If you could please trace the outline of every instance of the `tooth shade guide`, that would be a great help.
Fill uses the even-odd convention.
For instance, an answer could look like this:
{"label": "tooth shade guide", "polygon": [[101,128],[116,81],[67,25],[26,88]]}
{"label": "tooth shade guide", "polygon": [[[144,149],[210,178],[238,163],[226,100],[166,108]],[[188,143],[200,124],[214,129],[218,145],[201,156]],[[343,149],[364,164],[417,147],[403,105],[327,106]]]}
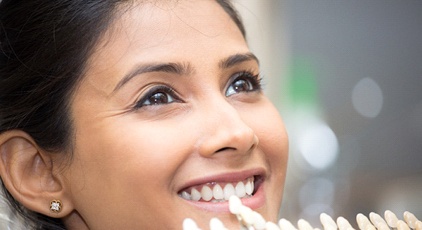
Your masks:
{"label": "tooth shade guide", "polygon": [[[317,228],[313,228],[305,219],[300,219],[297,224],[298,228],[297,228],[289,221],[283,218],[278,221],[278,225],[271,222],[267,222],[259,213],[254,211],[248,207],[243,205],[240,198],[232,196],[229,202],[229,211],[236,216],[239,222],[241,230],[321,230]],[[405,220],[410,223],[400,220],[394,221],[396,217],[395,214],[390,211],[385,211],[386,220],[384,221],[381,216],[375,213],[369,213],[370,219],[364,215],[360,213],[355,217],[360,230],[365,230],[369,229],[376,230],[392,230],[385,224],[390,222],[396,224],[398,228],[392,228],[399,230],[422,230],[422,222],[417,219],[412,213],[405,212]],[[337,223],[331,217],[324,213],[321,213],[320,218],[324,230],[334,230],[338,228],[340,230],[354,230],[349,221],[341,216],[337,218]],[[226,230],[223,223],[217,219],[210,222],[210,230]],[[183,225],[183,230],[197,230],[196,225],[189,224],[189,228],[185,228],[186,219]],[[413,224],[414,228],[410,227],[409,223]],[[391,218],[388,221],[387,218]]]}
{"label": "tooth shade guide", "polygon": [[278,223],[280,228],[284,230],[297,230],[291,222],[283,218],[281,219],[280,219]]}
{"label": "tooth shade guide", "polygon": [[417,221],[415,224],[415,229],[418,230],[422,230],[422,221]]}
{"label": "tooth shade guide", "polygon": [[393,228],[397,228],[397,224],[398,220],[397,216],[392,212],[390,210],[386,210],[384,214],[385,219],[387,223],[389,226],[389,227]]}
{"label": "tooth shade guide", "polygon": [[225,228],[224,224],[217,218],[212,218],[210,221],[210,230],[227,230],[229,229]]}
{"label": "tooth shade guide", "polygon": [[275,223],[271,222],[267,222],[265,225],[265,229],[268,230],[280,230],[280,229]]}
{"label": "tooth shade guide", "polygon": [[298,229],[301,230],[314,230],[312,226],[311,227],[310,223],[303,219],[300,219],[298,222]]}
{"label": "tooth shade guide", "polygon": [[185,218],[187,219],[184,219],[183,224],[183,230],[200,230],[195,221],[189,218]]}
{"label": "tooth shade guide", "polygon": [[341,216],[337,218],[337,222],[336,222],[339,229],[340,230],[354,230],[354,229],[351,225],[348,220],[343,217],[342,218]]}
{"label": "tooth shade guide", "polygon": [[237,215],[240,214],[241,207],[242,205],[241,200],[236,197],[237,196],[232,196],[231,198],[230,196],[229,203],[229,211],[233,214]]}
{"label": "tooth shade guide", "polygon": [[390,228],[384,219],[379,215],[377,213],[371,212],[369,216],[371,221],[378,230],[390,230]]}
{"label": "tooth shade guide", "polygon": [[402,220],[398,220],[397,223],[397,229],[400,230],[410,230],[409,226]]}
{"label": "tooth shade guide", "polygon": [[359,213],[356,218],[356,220],[360,229],[365,230],[375,230],[375,227],[374,227],[366,216],[360,213]]}
{"label": "tooth shade guide", "polygon": [[410,228],[415,229],[416,223],[418,220],[415,216],[415,215],[407,211],[405,212],[404,212],[403,216],[405,221]]}
{"label": "tooth shade guide", "polygon": [[371,212],[369,215],[369,217],[374,226],[378,229],[383,230],[389,230],[389,228],[387,224],[383,218],[379,215],[377,213]]}
{"label": "tooth shade guide", "polygon": [[320,220],[324,228],[324,230],[335,230],[337,229],[337,225],[332,218],[328,215],[324,213],[323,212],[320,216]]}

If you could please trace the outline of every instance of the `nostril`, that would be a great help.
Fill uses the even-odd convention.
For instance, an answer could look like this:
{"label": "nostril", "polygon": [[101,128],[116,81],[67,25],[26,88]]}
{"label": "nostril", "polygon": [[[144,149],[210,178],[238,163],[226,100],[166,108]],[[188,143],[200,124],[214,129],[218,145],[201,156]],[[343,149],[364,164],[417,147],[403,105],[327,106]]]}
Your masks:
{"label": "nostril", "polygon": [[225,147],[220,149],[216,151],[214,152],[216,153],[221,152],[227,150],[235,150],[235,148],[229,147]]}

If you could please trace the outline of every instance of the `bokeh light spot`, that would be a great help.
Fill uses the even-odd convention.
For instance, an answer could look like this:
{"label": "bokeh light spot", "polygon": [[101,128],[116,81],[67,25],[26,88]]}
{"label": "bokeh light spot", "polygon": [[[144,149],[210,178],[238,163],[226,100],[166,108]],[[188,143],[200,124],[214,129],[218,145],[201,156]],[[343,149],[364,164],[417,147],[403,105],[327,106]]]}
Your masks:
{"label": "bokeh light spot", "polygon": [[327,168],[332,165],[335,161],[337,157],[338,153],[338,141],[336,136],[330,127],[324,123],[320,122],[313,125],[309,126],[299,138],[299,145],[298,147],[300,152],[309,165],[316,169],[322,170]]}
{"label": "bokeh light spot", "polygon": [[374,118],[378,116],[382,108],[383,104],[383,96],[382,91],[378,84],[374,80],[370,78],[363,78],[357,83],[353,89],[352,94],[352,102],[355,109],[358,113],[365,117]]}

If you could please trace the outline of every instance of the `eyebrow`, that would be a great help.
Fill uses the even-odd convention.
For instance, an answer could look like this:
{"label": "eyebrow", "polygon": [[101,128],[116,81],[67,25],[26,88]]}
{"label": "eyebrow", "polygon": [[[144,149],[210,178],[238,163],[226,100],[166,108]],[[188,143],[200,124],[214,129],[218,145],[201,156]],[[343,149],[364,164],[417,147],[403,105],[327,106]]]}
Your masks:
{"label": "eyebrow", "polygon": [[172,73],[180,75],[188,75],[192,73],[193,72],[193,68],[188,64],[178,63],[154,63],[150,64],[142,64],[137,66],[131,71],[122,78],[116,86],[113,91],[114,92],[121,88],[133,78],[139,75],[146,73],[155,72],[159,72]]}
{"label": "eyebrow", "polygon": [[259,61],[258,59],[253,53],[249,52],[248,53],[244,53],[232,55],[220,61],[219,66],[222,69],[226,69],[234,66],[243,62],[250,61],[256,61],[258,64],[259,66]]}
{"label": "eyebrow", "polygon": [[[189,75],[193,73],[194,69],[189,63],[176,63],[170,62],[172,63],[156,63],[144,64],[138,65],[121,79],[114,89],[113,93],[121,88],[132,79],[137,76],[145,73],[158,72],[173,73],[179,75]],[[234,66],[243,62],[250,61],[256,61],[259,66],[259,61],[257,57],[252,53],[248,52],[248,53],[235,54],[228,57],[224,59],[219,62],[219,68],[224,69],[230,68]]]}

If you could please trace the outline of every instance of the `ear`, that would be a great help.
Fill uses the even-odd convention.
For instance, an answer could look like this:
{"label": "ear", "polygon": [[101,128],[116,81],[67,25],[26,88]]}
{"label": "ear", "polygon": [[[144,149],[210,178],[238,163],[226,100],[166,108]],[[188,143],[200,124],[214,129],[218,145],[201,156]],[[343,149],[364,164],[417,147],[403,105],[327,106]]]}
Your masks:
{"label": "ear", "polygon": [[[69,215],[73,209],[70,197],[66,194],[64,177],[59,172],[59,165],[54,160],[59,153],[50,153],[42,150],[37,146],[35,142],[27,133],[17,130],[13,130],[0,134],[0,174],[3,182],[7,189],[17,201],[30,210],[55,218],[60,218]],[[60,212],[54,212],[50,210],[50,202],[54,200],[61,200],[62,207]]]}

